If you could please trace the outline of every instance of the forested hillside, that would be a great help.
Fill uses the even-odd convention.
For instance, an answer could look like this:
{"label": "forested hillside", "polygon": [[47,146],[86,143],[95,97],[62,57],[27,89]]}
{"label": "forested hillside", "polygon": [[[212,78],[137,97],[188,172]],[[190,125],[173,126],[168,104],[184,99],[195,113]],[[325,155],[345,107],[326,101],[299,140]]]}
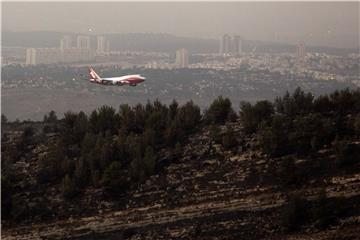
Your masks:
{"label": "forested hillside", "polygon": [[[188,239],[283,239],[287,237],[297,239],[355,239],[360,229],[360,91],[347,89],[316,97],[299,89],[278,98],[273,102],[267,101],[232,103],[228,98],[220,96],[203,112],[191,101],[180,106],[175,100],[168,106],[156,101],[131,107],[124,103],[117,109],[105,105],[88,115],[83,112],[68,112],[61,118],[52,111],[40,122],[10,122],[2,115],[2,232],[3,239],[92,239],[96,238],[147,239],[171,238]],[[233,104],[240,104],[240,112],[233,111]]]}

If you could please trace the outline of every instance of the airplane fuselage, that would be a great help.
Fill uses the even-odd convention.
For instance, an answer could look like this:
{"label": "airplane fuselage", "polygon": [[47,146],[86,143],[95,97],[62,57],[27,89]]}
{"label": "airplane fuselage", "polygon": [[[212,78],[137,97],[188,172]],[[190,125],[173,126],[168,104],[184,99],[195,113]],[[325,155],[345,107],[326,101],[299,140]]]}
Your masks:
{"label": "airplane fuselage", "polygon": [[104,85],[126,85],[135,86],[140,83],[145,81],[145,77],[142,76],[138,74],[121,76],[119,77],[115,77],[103,78],[98,75],[90,66],[89,68],[89,80],[90,82],[99,84]]}

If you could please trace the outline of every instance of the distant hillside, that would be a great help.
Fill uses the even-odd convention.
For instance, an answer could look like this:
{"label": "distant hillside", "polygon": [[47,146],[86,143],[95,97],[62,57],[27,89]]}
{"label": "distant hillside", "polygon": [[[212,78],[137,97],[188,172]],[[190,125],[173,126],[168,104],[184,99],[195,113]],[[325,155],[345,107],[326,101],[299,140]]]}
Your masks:
{"label": "distant hillside", "polygon": [[39,31],[41,32],[3,32],[2,35],[2,46],[9,47],[58,47],[60,44],[60,38],[66,33],[54,32],[45,32]]}
{"label": "distant hillside", "polygon": [[[133,33],[127,34],[104,34],[109,39],[112,50],[121,50],[144,51],[153,52],[151,51],[170,52],[174,52],[175,50],[183,47],[188,49],[192,52],[200,52],[204,53],[217,52],[218,46],[218,41],[213,39],[204,39],[180,37],[168,34],[163,34]],[[58,47],[60,44],[60,40],[64,34],[72,35],[74,38],[73,45],[76,45],[76,34],[72,33],[48,32],[4,32],[3,35],[2,42],[3,46],[10,47]],[[96,44],[96,40],[95,36],[92,36],[91,41],[91,45],[95,48]]]}
{"label": "distant hillside", "polygon": [[147,51],[173,52],[180,48],[187,48],[190,52],[199,53],[210,53],[217,52],[218,46],[217,40],[211,39],[190,38],[184,37],[180,37],[168,34],[158,34],[136,33],[132,33],[128,34],[113,34],[105,35],[109,38],[111,45],[111,49],[124,50]]}
{"label": "distant hillside", "polygon": [[[104,34],[109,39],[112,50],[117,50],[121,51],[126,50],[155,52],[174,52],[180,48],[186,48],[193,53],[215,53],[219,51],[219,39],[209,39],[197,38],[181,37],[169,34],[155,33],[134,33],[120,34],[115,33],[111,34]],[[6,47],[58,47],[62,36],[66,34],[73,35],[75,39],[76,34],[72,33],[50,32],[4,32],[2,35],[2,45]],[[295,45],[291,44],[270,42],[249,40],[244,40],[243,45],[243,50],[246,52],[255,51],[260,53],[265,52],[275,53],[288,52],[295,52]],[[314,47],[308,46],[308,51],[322,52],[332,54],[346,54],[359,51],[355,49],[346,49],[326,47]],[[91,40],[94,47],[96,46],[96,40],[94,35]]]}

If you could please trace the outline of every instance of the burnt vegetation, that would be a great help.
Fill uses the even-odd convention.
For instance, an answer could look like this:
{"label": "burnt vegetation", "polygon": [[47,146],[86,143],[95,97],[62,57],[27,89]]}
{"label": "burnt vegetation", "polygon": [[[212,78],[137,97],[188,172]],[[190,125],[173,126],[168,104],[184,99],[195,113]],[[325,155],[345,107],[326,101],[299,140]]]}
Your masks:
{"label": "burnt vegetation", "polygon": [[[184,147],[194,135],[207,131],[213,145],[220,145],[223,151],[240,152],[250,148],[259,149],[264,155],[264,160],[272,161],[274,167],[267,174],[282,192],[286,194],[289,189],[300,189],[311,176],[354,172],[358,171],[360,162],[360,146],[357,142],[360,136],[360,91],[343,90],[317,97],[298,88],[295,92],[277,98],[274,102],[260,101],[254,104],[247,102],[240,102],[240,113],[235,112],[229,99],[219,96],[202,114],[199,107],[191,101],[180,106],[175,100],[169,105],[165,105],[158,101],[132,106],[121,104],[118,110],[108,106],[103,106],[89,114],[82,112],[66,112],[63,118],[58,118],[53,111],[44,117],[43,122],[10,122],[2,114],[2,218],[9,222],[28,221],[37,217],[41,221],[52,218],[55,214],[42,203],[37,205],[30,211],[19,193],[26,190],[18,183],[22,181],[14,170],[13,165],[20,160],[27,162],[36,157],[35,182],[31,183],[31,190],[36,191],[53,188],[60,193],[65,206],[79,198],[89,189],[100,189],[108,199],[120,199],[133,189],[137,188],[152,176],[163,174],[164,167],[181,159]],[[338,216],[348,214],[349,209],[343,206],[339,207],[325,192],[320,192],[318,197],[311,202],[299,196],[290,196],[280,213],[282,229],[286,232],[298,231],[303,226],[312,224],[321,229],[333,224]],[[314,158],[313,163],[297,164],[296,160],[306,157]],[[324,149],[332,153],[335,158],[322,158],[319,152]],[[8,136],[12,129],[21,129],[15,138]],[[257,141],[254,146],[245,141],[250,137]],[[233,124],[241,126],[241,132],[234,131]],[[258,181],[265,181],[267,176],[257,176]],[[214,154],[221,164],[222,156]],[[257,174],[253,168],[253,174]]]}

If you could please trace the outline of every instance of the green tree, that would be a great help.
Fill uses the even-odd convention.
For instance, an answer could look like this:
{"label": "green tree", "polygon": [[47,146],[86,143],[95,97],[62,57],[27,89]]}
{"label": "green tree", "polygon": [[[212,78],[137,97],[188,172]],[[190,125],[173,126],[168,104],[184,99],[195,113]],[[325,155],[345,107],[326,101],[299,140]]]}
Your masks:
{"label": "green tree", "polygon": [[83,157],[81,157],[75,161],[74,179],[76,182],[76,186],[79,186],[77,187],[82,188],[88,185],[89,185],[89,176],[90,174],[89,167],[86,161]]}
{"label": "green tree", "polygon": [[152,112],[149,116],[146,121],[146,128],[151,129],[152,129],[158,132],[163,130],[165,128],[166,124],[166,115],[163,115],[162,112],[156,111],[157,112]]}
{"label": "green tree", "polygon": [[63,179],[61,184],[61,188],[63,196],[66,198],[70,199],[75,197],[79,192],[79,190],[77,186],[76,187],[76,182],[74,178],[70,177],[67,173]]}
{"label": "green tree", "polygon": [[80,111],[77,115],[75,120],[73,124],[73,137],[76,144],[81,144],[81,141],[82,143],[84,137],[88,130],[88,120],[87,116],[84,112]]}
{"label": "green tree", "polygon": [[329,95],[323,95],[318,97],[314,100],[313,107],[315,112],[320,113],[327,113],[331,111],[334,107],[332,102],[330,100],[328,96]]}
{"label": "green tree", "polygon": [[212,140],[216,143],[218,144],[222,142],[222,136],[220,127],[216,125],[211,125],[209,129],[209,135]]}
{"label": "green tree", "polygon": [[274,110],[272,104],[268,101],[258,101],[254,106],[247,102],[241,102],[240,105],[240,118],[244,128],[245,132],[250,133],[251,133],[255,132],[263,121],[268,122],[270,121],[272,114],[273,116]]}
{"label": "green tree", "polygon": [[12,196],[14,192],[13,185],[11,181],[5,176],[1,176],[1,215],[3,219],[5,219],[10,218],[13,205],[13,198]]}
{"label": "green tree", "polygon": [[145,109],[142,104],[137,104],[133,109],[135,122],[134,126],[135,128],[135,132],[140,133],[144,131],[145,125],[146,120],[147,116]]}
{"label": "green tree", "polygon": [[127,187],[126,175],[125,175],[121,165],[118,161],[113,161],[105,170],[102,179],[102,184],[108,192],[114,193],[118,193],[124,191]]}
{"label": "green tree", "polygon": [[292,232],[299,229],[306,221],[308,218],[309,212],[308,214],[309,205],[308,201],[306,199],[299,196],[292,196],[289,201],[287,205],[284,207],[281,215],[282,225],[287,232]]}
{"label": "green tree", "polygon": [[298,87],[291,96],[288,92],[283,96],[285,97],[277,97],[275,100],[275,107],[277,112],[283,114],[284,114],[288,117],[292,118],[297,115],[300,114],[305,114],[311,112],[313,108],[313,102],[314,96],[310,93],[305,93],[302,89]]}
{"label": "green tree", "polygon": [[182,156],[183,152],[183,147],[178,141],[175,145],[174,153],[175,157],[179,157]]}
{"label": "green tree", "polygon": [[44,115],[43,122],[48,123],[53,123],[57,122],[58,119],[57,118],[55,111],[51,110],[48,115]]}
{"label": "green tree", "polygon": [[168,126],[165,131],[164,136],[166,145],[171,147],[175,145],[178,142],[180,142],[184,140],[185,135],[184,131],[181,127],[179,122],[178,121],[180,120],[173,120]]}
{"label": "green tree", "polygon": [[262,125],[258,133],[261,146],[264,152],[269,154],[273,156],[279,156],[287,154],[292,151],[291,146],[289,142],[288,136],[290,131],[289,120],[285,116],[275,115],[272,119],[270,126]]}
{"label": "green tree", "polygon": [[154,174],[157,160],[157,157],[152,147],[148,146],[145,151],[144,158],[143,158],[145,169],[145,173],[148,177],[149,176]]}
{"label": "green tree", "polygon": [[281,162],[280,163],[278,173],[280,185],[287,187],[294,184],[297,184],[299,179],[298,172],[298,170],[295,163],[295,159],[292,157],[287,156],[280,159]]}
{"label": "green tree", "polygon": [[349,141],[345,140],[341,140],[337,137],[334,142],[335,151],[336,157],[336,165],[339,167],[348,167],[360,162],[360,157],[359,159],[360,153],[360,148],[358,145],[350,143]]}
{"label": "green tree", "polygon": [[94,148],[96,143],[97,137],[94,133],[90,132],[87,132],[84,137],[81,144],[81,156],[85,157],[86,156],[90,154]]}
{"label": "green tree", "polygon": [[22,154],[27,152],[31,146],[35,143],[34,134],[35,136],[35,131],[33,127],[29,126],[27,126],[24,130],[19,140],[16,145],[17,150]]}
{"label": "green tree", "polygon": [[74,129],[75,123],[77,119],[77,114],[70,111],[69,111],[64,114],[63,125],[62,133],[61,135],[62,139],[66,146],[67,146],[78,143],[75,141],[81,137],[79,137],[75,136]]}
{"label": "green tree", "polygon": [[143,144],[146,146],[150,146],[154,148],[158,143],[157,135],[155,130],[153,129],[146,128],[144,132],[143,133]]}
{"label": "green tree", "polygon": [[2,125],[7,123],[8,121],[7,116],[6,118],[5,114],[2,113],[1,116],[1,123]]}
{"label": "green tree", "polygon": [[314,114],[312,113],[307,115],[299,115],[293,120],[293,124],[294,128],[290,130],[289,135],[289,140],[295,151],[299,154],[306,154],[312,151],[317,151],[321,145],[325,144],[330,143],[333,137],[333,127],[330,121],[319,114]]}
{"label": "green tree", "polygon": [[231,149],[236,146],[238,145],[238,143],[234,132],[231,128],[227,128],[227,129],[224,134],[222,138],[222,146],[226,149]]}
{"label": "green tree", "polygon": [[144,166],[142,157],[137,156],[133,158],[130,165],[130,174],[132,181],[132,182],[137,183],[135,182],[140,182],[140,183],[144,181],[146,175]]}
{"label": "green tree", "polygon": [[323,187],[315,200],[314,207],[313,205],[312,212],[312,217],[315,222],[315,224],[317,227],[322,229],[325,228],[333,221],[331,205],[326,195],[326,191]]}
{"label": "green tree", "polygon": [[184,105],[179,108],[175,119],[177,126],[181,128],[185,133],[190,133],[196,129],[199,124],[201,119],[201,115],[200,108],[191,101],[189,101]]}
{"label": "green tree", "polygon": [[360,112],[356,117],[354,121],[354,127],[355,133],[359,138],[360,134]]}
{"label": "green tree", "polygon": [[111,133],[115,133],[119,125],[120,127],[120,123],[119,118],[114,108],[110,106],[105,105],[99,108],[97,118],[99,130],[100,131],[105,133],[108,129]]}
{"label": "green tree", "polygon": [[353,112],[357,112],[360,110],[359,103],[360,105],[360,100],[359,93],[350,91],[348,88],[343,90],[333,92],[329,97],[332,103],[333,103],[334,109],[338,114],[345,115],[343,114],[355,111]]}
{"label": "green tree", "polygon": [[170,121],[174,120],[177,114],[178,108],[178,104],[176,100],[174,99],[169,106],[169,121]]}
{"label": "green tree", "polygon": [[119,115],[121,127],[123,127],[125,128],[127,132],[136,131],[137,127],[136,128],[135,114],[131,108],[128,104],[121,104],[120,107],[119,111]]}
{"label": "green tree", "polygon": [[218,98],[214,100],[207,110],[205,111],[204,116],[205,121],[209,123],[223,124],[226,121],[233,115],[235,114],[234,110],[232,109],[231,102],[228,98],[224,98],[220,95]]}

